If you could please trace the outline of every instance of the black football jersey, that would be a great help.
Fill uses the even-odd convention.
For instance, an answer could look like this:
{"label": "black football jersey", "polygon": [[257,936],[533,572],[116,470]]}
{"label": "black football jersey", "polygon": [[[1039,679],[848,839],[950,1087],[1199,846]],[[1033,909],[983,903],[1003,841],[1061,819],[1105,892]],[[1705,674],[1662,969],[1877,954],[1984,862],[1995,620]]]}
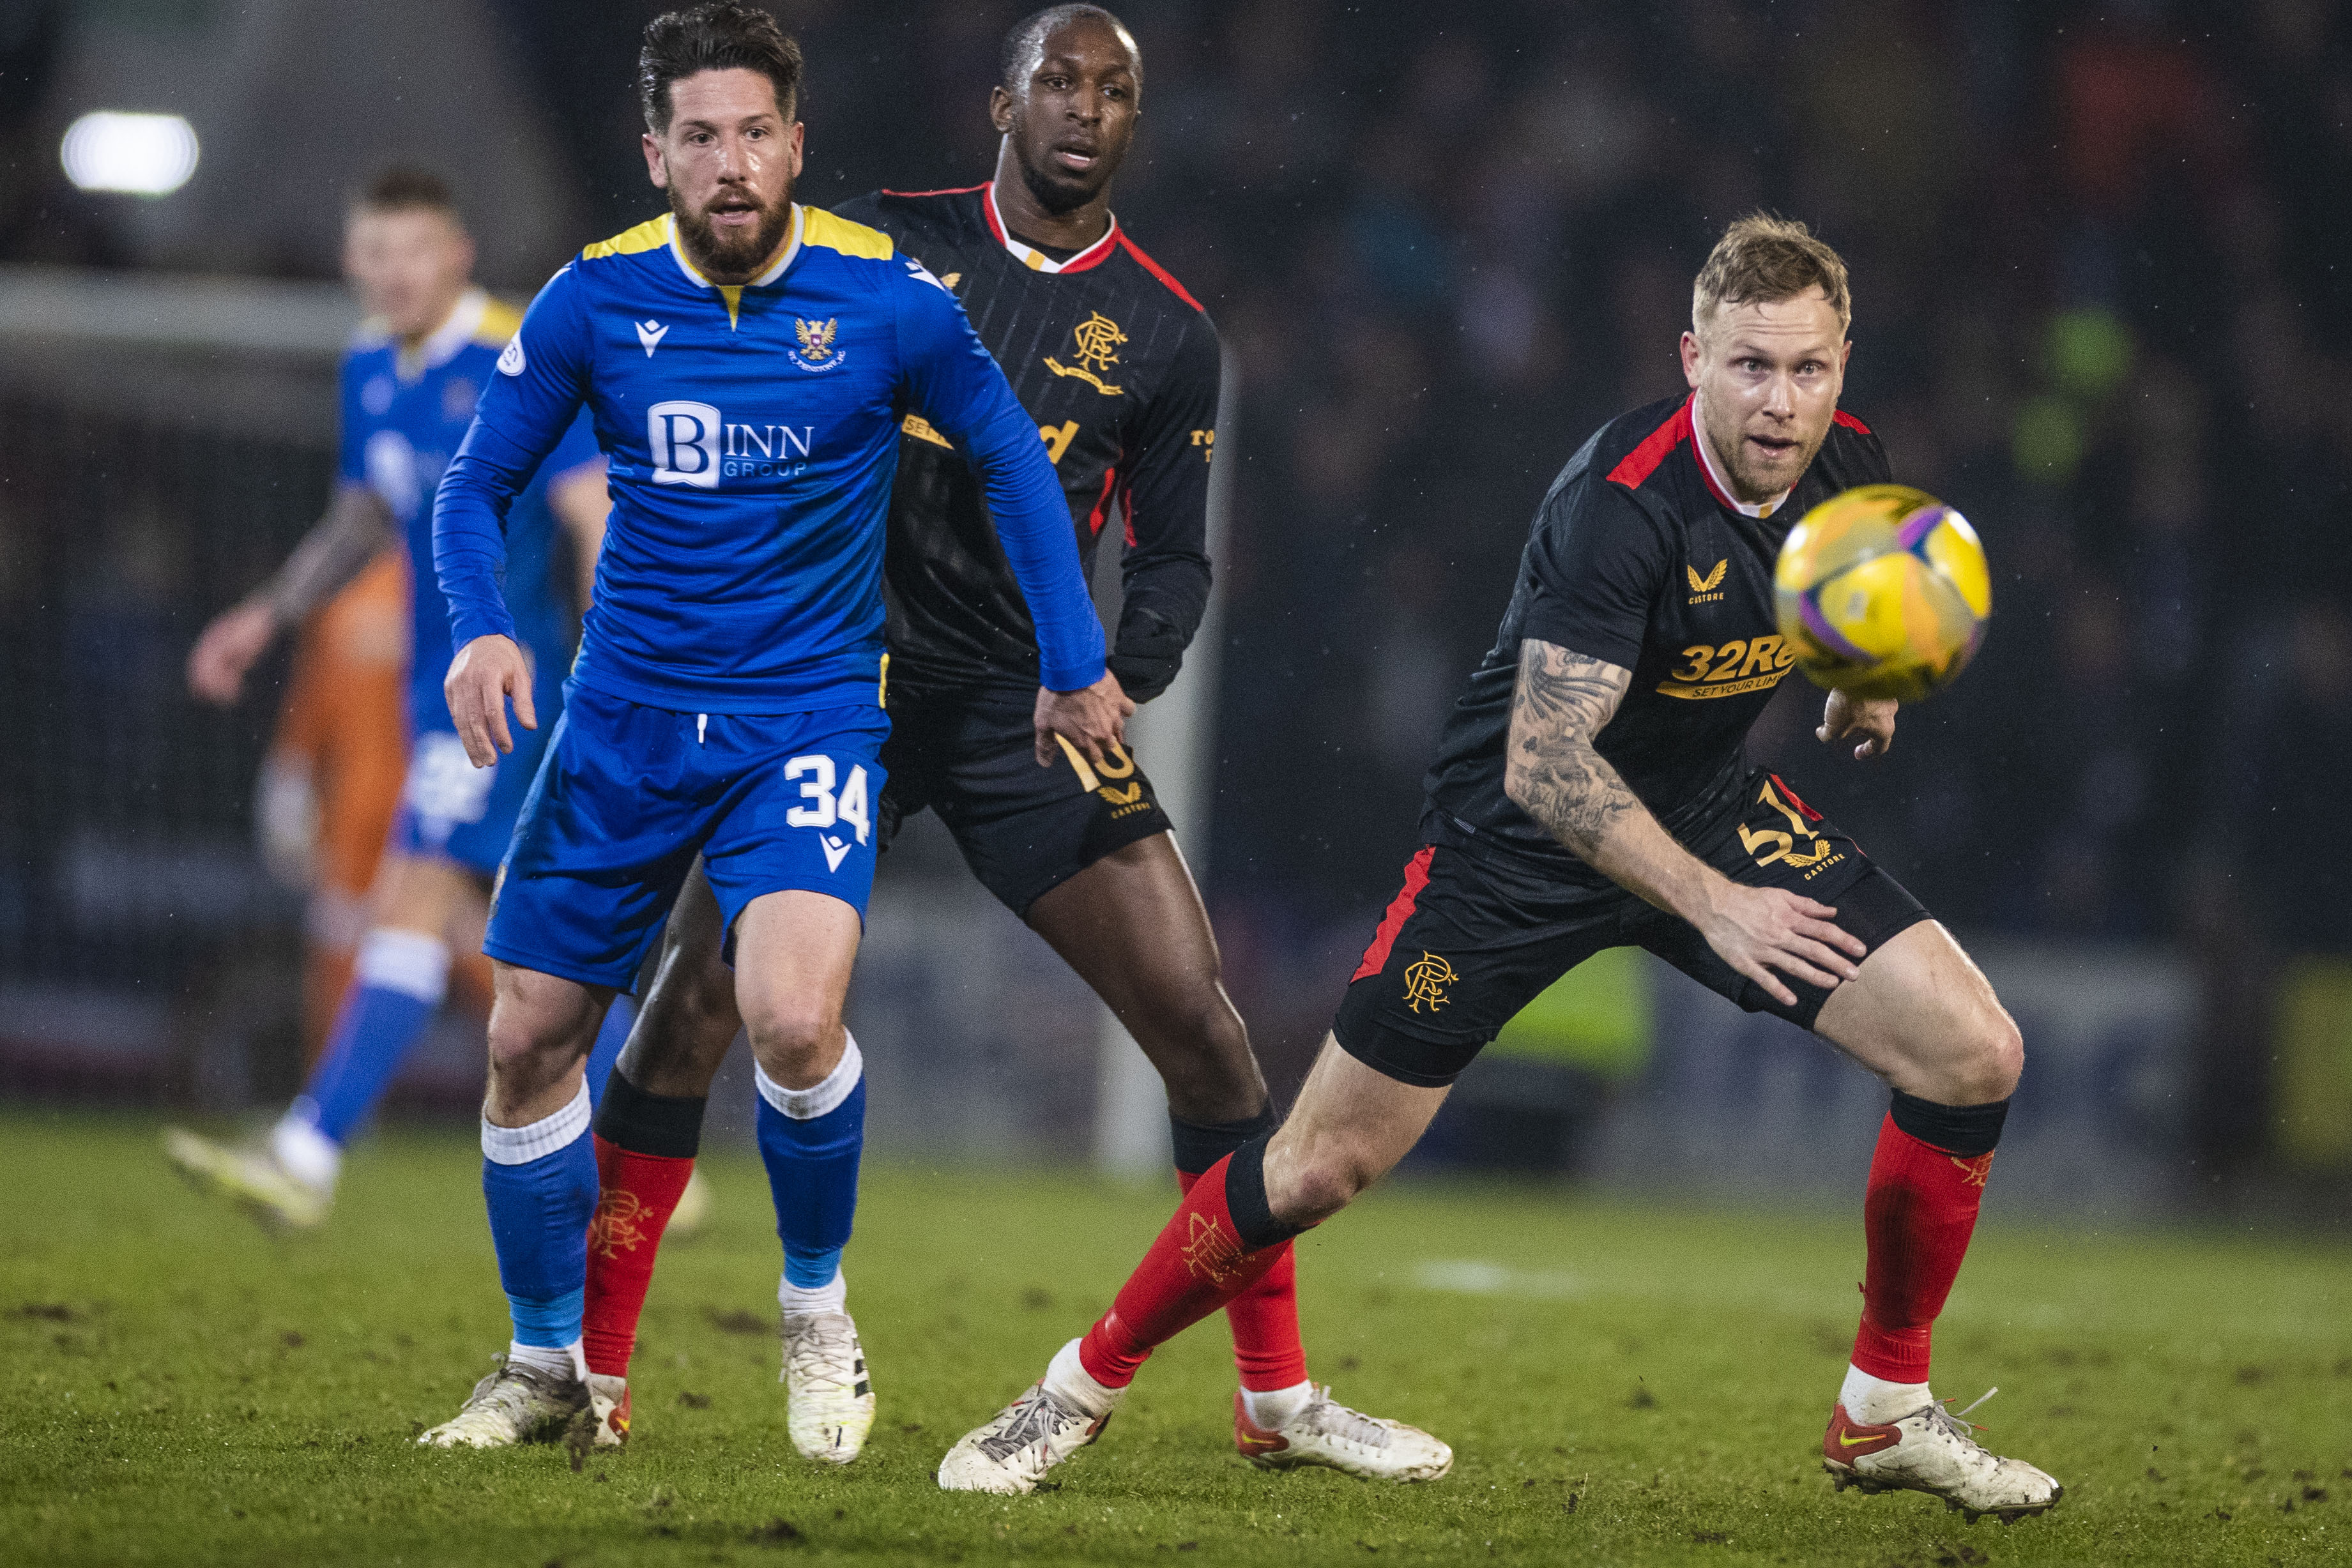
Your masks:
{"label": "black football jersey", "polygon": [[1668,831],[1686,842],[1715,812],[1744,804],[1744,737],[1795,662],[1776,630],[1772,578],[1778,551],[1790,528],[1814,505],[1850,487],[1889,479],[1884,448],[1864,423],[1841,410],[1816,457],[1789,496],[1765,518],[1742,513],[1701,461],[1689,397],[1655,403],[1604,424],[1566,465],[1538,507],[1498,636],[1452,710],[1426,782],[1425,840],[1465,847],[1499,845],[1535,855],[1572,881],[1601,877],[1504,795],[1505,747],[1522,640],[1532,637],[1632,670],[1631,685],[1595,746]]}
{"label": "black football jersey", "polygon": [[[1219,350],[1213,328],[1202,308],[1114,223],[1102,240],[1058,262],[1006,234],[989,186],[925,193],[876,193],[843,204],[839,215],[882,230],[952,291],[1033,418],[1060,477],[1088,577],[1101,534],[1115,526],[1124,540],[1122,611],[1108,663],[1131,696],[1146,700],[1170,684],[1205,611],[1211,573],[1205,551],[1205,513],[1219,387]],[[1034,688],[1039,675],[1033,622],[993,530],[976,473],[918,413],[905,419],[885,558],[891,681],[926,689],[973,686]]]}

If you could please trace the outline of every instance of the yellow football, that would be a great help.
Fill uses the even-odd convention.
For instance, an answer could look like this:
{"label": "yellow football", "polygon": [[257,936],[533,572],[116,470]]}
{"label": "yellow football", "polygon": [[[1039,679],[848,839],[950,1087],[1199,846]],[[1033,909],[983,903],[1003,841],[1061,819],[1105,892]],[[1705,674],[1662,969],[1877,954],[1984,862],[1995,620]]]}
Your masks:
{"label": "yellow football", "polygon": [[1862,697],[1916,702],[1948,685],[1965,668],[1983,639],[1991,607],[1990,573],[1979,539],[1963,515],[1919,490],[1891,484],[1852,488],[1814,507],[1788,535],[1775,568],[1776,618],[1786,645],[1795,650],[1798,666],[1816,684]]}

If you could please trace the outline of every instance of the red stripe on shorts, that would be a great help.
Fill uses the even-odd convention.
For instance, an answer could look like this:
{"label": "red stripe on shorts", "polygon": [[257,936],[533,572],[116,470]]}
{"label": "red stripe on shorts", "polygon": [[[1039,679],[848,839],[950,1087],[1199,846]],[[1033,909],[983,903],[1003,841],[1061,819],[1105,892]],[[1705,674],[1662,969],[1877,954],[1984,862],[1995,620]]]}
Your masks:
{"label": "red stripe on shorts", "polygon": [[1415,907],[1419,894],[1429,882],[1429,871],[1434,846],[1423,848],[1406,863],[1402,886],[1387,911],[1349,983],[1380,973],[1384,967],[1395,939]]}

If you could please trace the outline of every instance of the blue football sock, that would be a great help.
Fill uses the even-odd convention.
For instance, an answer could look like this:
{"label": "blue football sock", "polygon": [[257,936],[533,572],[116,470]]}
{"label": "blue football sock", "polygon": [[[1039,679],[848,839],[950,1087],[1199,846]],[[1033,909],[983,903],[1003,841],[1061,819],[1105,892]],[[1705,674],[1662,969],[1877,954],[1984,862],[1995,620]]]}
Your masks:
{"label": "blue football sock", "polygon": [[505,1128],[482,1121],[483,1185],[502,1285],[510,1301],[514,1340],[520,1345],[564,1349],[580,1341],[587,1264],[586,1232],[598,1197],[598,1177],[590,1130],[589,1101],[584,1085],[572,1102],[550,1117],[522,1127]]}
{"label": "blue football sock", "polygon": [[784,1282],[801,1290],[814,1290],[832,1284],[853,1228],[866,1099],[861,1054],[853,1037],[846,1040],[841,1062],[821,1083],[805,1090],[787,1090],[756,1069],[758,1142],[771,1184],[785,1259]]}
{"label": "blue football sock", "polygon": [[412,1048],[429,1024],[446,992],[450,954],[446,943],[422,933],[380,927],[368,933],[358,954],[353,979],[318,1064],[312,1071],[293,1113],[338,1145],[345,1144],[368,1118]]}
{"label": "blue football sock", "polygon": [[591,1097],[592,1110],[600,1109],[609,1076],[626,1040],[638,1011],[635,1000],[624,995],[615,995],[585,1063],[586,1084]]}

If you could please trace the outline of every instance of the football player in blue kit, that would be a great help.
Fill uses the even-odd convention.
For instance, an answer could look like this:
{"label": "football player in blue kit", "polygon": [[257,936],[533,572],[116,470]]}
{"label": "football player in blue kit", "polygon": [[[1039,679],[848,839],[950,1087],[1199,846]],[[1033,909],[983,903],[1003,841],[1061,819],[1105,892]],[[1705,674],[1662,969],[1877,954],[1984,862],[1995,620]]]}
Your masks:
{"label": "football player in blue kit", "polygon": [[854,1212],[864,1101],[860,1057],[841,1014],[874,871],[887,677],[880,569],[902,419],[917,413],[973,456],[1003,546],[1035,624],[1041,657],[1034,723],[1041,763],[1067,741],[1097,765],[1121,742],[1129,703],[1105,667],[1103,632],[1080,573],[1068,511],[1035,427],[950,294],[882,234],[791,200],[802,160],[799,47],[756,6],[715,3],[659,16],[646,27],[639,73],[648,171],[671,212],[587,249],[544,287],[507,350],[436,500],[436,558],[458,648],[445,689],[470,757],[488,767],[539,721],[528,668],[499,589],[501,515],[583,405],[607,457],[614,507],[569,698],[505,862],[485,945],[498,972],[483,1133],[485,1197],[515,1331],[508,1356],[425,1444],[498,1447],[544,1435],[593,1405],[580,1343],[588,1229],[599,1187],[582,1062],[616,990],[630,986],[698,852],[719,904],[738,1001],[757,1061],[759,1140],[779,1215],[788,1427],[801,1453],[841,1463],[863,1448],[875,1404],[838,1263]]}
{"label": "football player in blue kit", "polygon": [[[428,172],[394,167],[379,175],[350,210],[344,263],[369,314],[341,364],[338,483],[331,509],[266,586],[211,622],[190,655],[189,682],[198,697],[225,705],[239,700],[246,674],[274,640],[342,588],[391,543],[402,544],[412,569],[408,774],[373,895],[372,924],[334,1026],[300,1095],[259,1145],[222,1145],[179,1128],[166,1133],[166,1154],[192,1179],[235,1200],[273,1229],[308,1229],[328,1217],[346,1143],[365,1122],[445,997],[454,946],[475,942],[485,915],[490,877],[504,852],[541,749],[536,738],[491,771],[469,767],[440,689],[450,654],[447,612],[431,570],[432,496],[520,314],[468,282],[475,252],[446,185]],[[594,561],[607,508],[604,461],[584,417],[561,433],[509,516],[509,580],[518,634],[538,699],[553,710],[571,654],[569,617],[560,599],[555,532],[560,518],[583,561]],[[600,1043],[615,1055],[626,1030],[617,1021]]]}

